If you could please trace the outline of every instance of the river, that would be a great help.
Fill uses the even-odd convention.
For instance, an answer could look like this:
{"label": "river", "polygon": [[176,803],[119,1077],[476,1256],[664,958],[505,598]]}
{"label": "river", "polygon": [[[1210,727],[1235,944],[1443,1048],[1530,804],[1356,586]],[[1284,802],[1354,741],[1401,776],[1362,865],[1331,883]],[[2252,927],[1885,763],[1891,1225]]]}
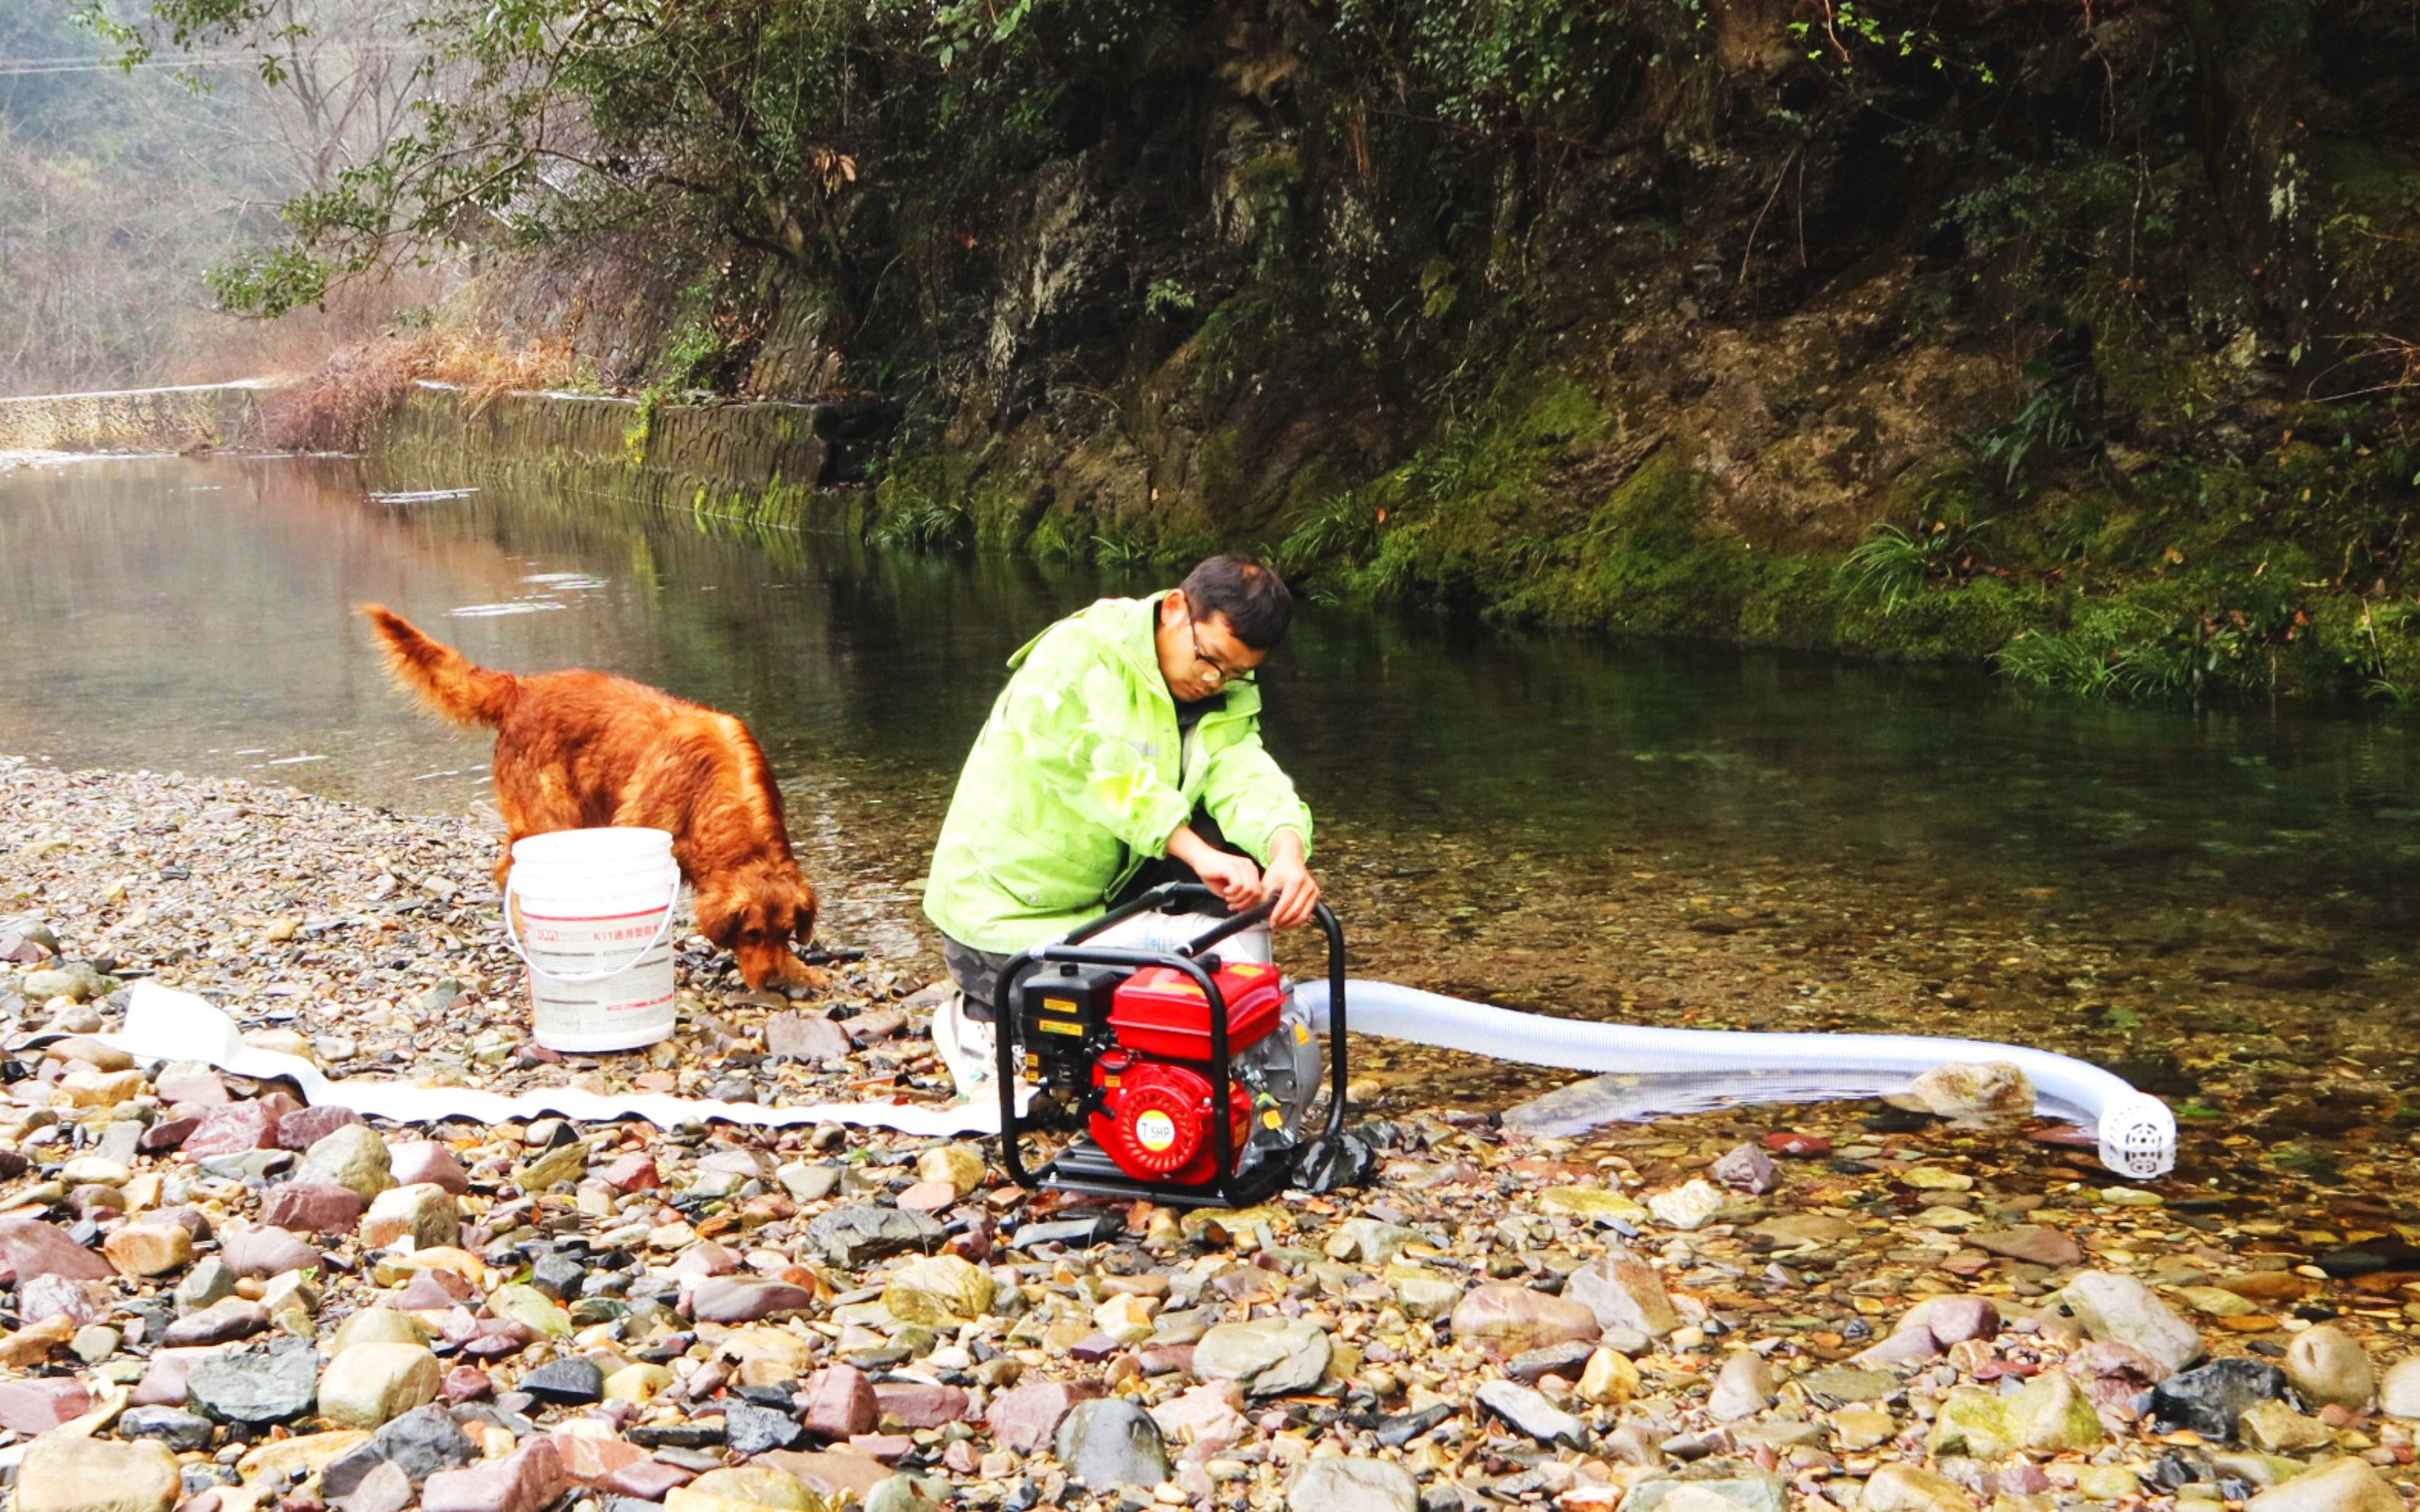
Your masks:
{"label": "river", "polygon": [[[2420,757],[2407,722],[2362,712],[2122,707],[2024,698],[1976,671],[1906,671],[1792,656],[1489,631],[1310,603],[1264,674],[1267,739],[1319,814],[1318,867],[1353,939],[1356,971],[1559,1013],[1712,1026],[1937,1030],[2017,1040],[2113,1064],[2176,1101],[2205,1137],[2247,1134],[2271,1157],[2322,1162],[2409,1137],[2397,1100],[2412,1082],[2413,918],[2420,897]],[[914,898],[952,779],[1015,647],[1064,611],[1159,580],[1025,563],[876,555],[839,536],[750,531],[534,491],[381,503],[350,462],[224,459],[92,461],[0,475],[0,748],[71,764],[250,776],[416,812],[476,812],[485,793],[485,738],[424,719],[391,687],[350,605],[380,599],[481,661],[518,671],[586,664],[646,680],[747,717],[783,777],[802,856],[828,901],[828,942],[930,957]],[[1376,1047],[1364,1070],[1481,1101],[1559,1080]],[[393,487],[446,487],[458,478],[380,480]]]}

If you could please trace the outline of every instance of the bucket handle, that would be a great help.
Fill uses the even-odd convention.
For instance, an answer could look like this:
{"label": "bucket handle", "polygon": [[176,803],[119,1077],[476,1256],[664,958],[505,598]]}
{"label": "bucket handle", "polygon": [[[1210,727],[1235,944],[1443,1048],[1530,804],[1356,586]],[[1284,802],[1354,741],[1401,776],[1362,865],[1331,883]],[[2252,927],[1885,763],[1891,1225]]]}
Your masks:
{"label": "bucket handle", "polygon": [[670,898],[665,905],[664,916],[654,934],[635,954],[616,966],[600,971],[563,974],[540,968],[531,959],[514,925],[515,887],[518,868],[508,872],[503,894],[503,921],[507,939],[515,952],[533,974],[566,985],[585,985],[606,980],[636,966],[661,943],[669,930],[677,908],[681,880],[675,871]]}

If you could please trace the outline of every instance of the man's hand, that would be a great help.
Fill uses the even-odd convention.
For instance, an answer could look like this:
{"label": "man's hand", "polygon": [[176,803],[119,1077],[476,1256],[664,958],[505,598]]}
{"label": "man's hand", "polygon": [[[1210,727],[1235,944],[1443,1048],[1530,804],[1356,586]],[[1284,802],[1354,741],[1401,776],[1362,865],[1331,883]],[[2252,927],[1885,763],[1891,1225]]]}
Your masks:
{"label": "man's hand", "polygon": [[1277,900],[1270,918],[1273,928],[1291,929],[1310,919],[1321,897],[1320,886],[1308,871],[1299,834],[1291,829],[1280,831],[1275,839],[1271,862],[1261,881],[1261,898]]}
{"label": "man's hand", "polygon": [[1230,909],[1240,910],[1259,902],[1264,895],[1261,869],[1249,857],[1223,851],[1205,842],[1188,826],[1180,826],[1170,838],[1166,849],[1171,857],[1190,867],[1200,878]]}

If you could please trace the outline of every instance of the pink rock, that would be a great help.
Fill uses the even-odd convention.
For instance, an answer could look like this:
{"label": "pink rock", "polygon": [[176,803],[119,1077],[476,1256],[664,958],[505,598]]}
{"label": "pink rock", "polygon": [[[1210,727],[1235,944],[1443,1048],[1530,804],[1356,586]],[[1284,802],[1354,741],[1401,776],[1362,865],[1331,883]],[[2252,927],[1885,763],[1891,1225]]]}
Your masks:
{"label": "pink rock", "polygon": [[6,1263],[13,1278],[55,1275],[79,1280],[109,1279],[116,1273],[104,1257],[74,1242],[55,1227],[35,1218],[0,1218],[0,1260]]}
{"label": "pink rock", "polygon": [[1191,1443],[1204,1455],[1241,1441],[1249,1431],[1249,1424],[1242,1414],[1247,1394],[1239,1381],[1221,1381],[1197,1385],[1150,1410],[1152,1417],[1167,1439]]}
{"label": "pink rock", "polygon": [[741,1269],[739,1257],[721,1244],[709,1240],[693,1243],[684,1250],[669,1270],[675,1276],[717,1277],[732,1274]]}
{"label": "pink rock", "polygon": [[1135,1356],[1137,1365],[1145,1376],[1156,1376],[1173,1373],[1189,1373],[1192,1369],[1196,1346],[1185,1344],[1151,1348],[1139,1350]]}
{"label": "pink rock", "polygon": [[864,1454],[845,1447],[816,1452],[776,1450],[756,1456],[752,1463],[768,1466],[795,1476],[814,1495],[834,1499],[852,1495],[861,1504],[874,1488],[892,1473],[891,1468]]}
{"label": "pink rock", "polygon": [[613,1494],[652,1502],[661,1502],[671,1489],[688,1484],[694,1476],[694,1473],[653,1458],[648,1458],[612,1473],[602,1483],[603,1489]]}
{"label": "pink rock", "polygon": [[553,1442],[565,1476],[579,1485],[594,1487],[601,1484],[613,1474],[650,1459],[647,1451],[625,1441],[556,1431],[549,1436]]}
{"label": "pink rock", "polygon": [[553,1436],[541,1436],[530,1440],[506,1457],[457,1470],[441,1471],[429,1476],[422,1491],[422,1512],[537,1512],[570,1486]]}
{"label": "pink rock", "polygon": [[481,1359],[498,1359],[511,1356],[525,1348],[535,1336],[534,1331],[518,1321],[507,1319],[484,1319],[477,1320],[475,1332],[460,1345],[465,1354]]}
{"label": "pink rock", "polygon": [[146,1373],[131,1394],[131,1405],[182,1407],[188,1399],[186,1377],[191,1366],[199,1360],[223,1351],[212,1348],[163,1348],[154,1350],[149,1358]]}
{"label": "pink rock", "polygon": [[180,1149],[189,1160],[276,1148],[277,1119],[274,1111],[266,1101],[256,1100],[216,1106],[204,1115]]}
{"label": "pink rock", "polygon": [[180,1149],[183,1143],[198,1127],[198,1112],[204,1110],[197,1108],[194,1116],[179,1113],[166,1120],[150,1125],[137,1138],[137,1149],[145,1153],[157,1154]]}
{"label": "pink rock", "polygon": [[363,1206],[361,1196],[351,1189],[333,1182],[287,1181],[270,1188],[263,1197],[262,1221],[281,1228],[308,1234],[349,1232],[359,1219]]}
{"label": "pink rock", "polygon": [[917,1181],[902,1192],[895,1201],[900,1208],[930,1214],[941,1211],[957,1202],[956,1191],[950,1183],[938,1181]]}
{"label": "pink rock", "polygon": [[849,1438],[847,1447],[885,1464],[894,1464],[915,1447],[913,1435],[900,1434],[860,1434]]}
{"label": "pink rock", "polygon": [[214,1230],[209,1218],[191,1205],[180,1205],[162,1210],[142,1221],[172,1225],[184,1228],[196,1243],[208,1242],[212,1236]]}
{"label": "pink rock", "polygon": [[81,1327],[101,1321],[109,1315],[107,1304],[96,1300],[87,1283],[54,1273],[41,1273],[23,1280],[18,1287],[18,1310],[21,1324],[30,1325],[54,1317],[66,1317]]}
{"label": "pink rock", "polygon": [[221,1258],[238,1276],[270,1276],[321,1264],[320,1251],[282,1227],[260,1226],[231,1232],[222,1242]]}
{"label": "pink rock", "polygon": [[816,1063],[847,1057],[851,1052],[851,1040],[844,1026],[822,1015],[792,1012],[772,1017],[766,1025],[766,1043],[768,1053],[778,1057]]}
{"label": "pink rock", "polygon": [[2113,1340],[2087,1342],[2071,1352],[2063,1364],[2063,1370],[2078,1382],[2088,1401],[2104,1413],[2131,1415],[2131,1404],[2136,1396],[2168,1378],[2172,1373],[2164,1363],[2128,1345]]}
{"label": "pink rock", "polygon": [[1989,1339],[1997,1335],[2002,1322],[1995,1305],[1987,1299],[1977,1297],[1937,1297],[1922,1305],[1922,1321],[1941,1349],[1970,1339]]}
{"label": "pink rock", "polygon": [[474,1366],[459,1365],[447,1372],[441,1385],[441,1394],[447,1402],[456,1404],[489,1399],[494,1395],[494,1381],[487,1372]]}
{"label": "pink rock", "polygon": [[454,1273],[431,1267],[418,1272],[398,1296],[394,1305],[405,1311],[436,1310],[450,1308],[472,1300],[474,1291],[469,1282]]}
{"label": "pink rock", "polygon": [[390,1147],[391,1175],[397,1185],[433,1183],[459,1196],[471,1190],[468,1177],[452,1149],[441,1142],[425,1140],[394,1143]]}
{"label": "pink rock", "polygon": [[1915,1327],[1903,1327],[1854,1357],[1854,1363],[1862,1365],[1900,1365],[1932,1359],[1942,1352],[1930,1329],[1918,1321]]}
{"label": "pink rock", "polygon": [[847,1365],[834,1365],[815,1373],[799,1396],[801,1421],[808,1430],[828,1439],[840,1440],[870,1432],[877,1421],[878,1398],[866,1373]]}
{"label": "pink rock", "polygon": [[1966,1236],[1966,1243],[2001,1257],[2043,1266],[2059,1267],[2081,1263],[2084,1255],[2080,1244],[2068,1233],[2040,1225],[2019,1225],[2007,1229],[1977,1231]]}
{"label": "pink rock", "polygon": [[0,1426],[29,1438],[46,1432],[91,1410],[92,1402],[85,1385],[70,1378],[45,1378],[0,1383]]}
{"label": "pink rock", "polygon": [[779,1282],[719,1276],[701,1281],[690,1296],[690,1316],[701,1322],[734,1323],[757,1320],[779,1313],[803,1310],[814,1306],[814,1295],[802,1288]]}
{"label": "pink rock", "polygon": [[206,1071],[194,1074],[155,1083],[155,1088],[162,1101],[172,1107],[180,1104],[189,1104],[197,1108],[224,1106],[231,1100],[223,1081],[216,1072]]}
{"label": "pink rock", "polygon": [[2049,1489],[2051,1483],[2045,1472],[2039,1465],[2021,1460],[2008,1468],[1986,1473],[1981,1489],[1986,1497],[2036,1495]]}
{"label": "pink rock", "polygon": [[884,1423],[895,1422],[911,1429],[938,1427],[965,1418],[969,1405],[969,1395],[961,1388],[944,1385],[927,1385],[903,1382],[874,1385],[877,1420]]}
{"label": "pink rock", "polygon": [[1469,1290],[1454,1307],[1450,1324],[1456,1342],[1472,1344],[1497,1360],[1557,1344],[1595,1340],[1601,1333],[1600,1318],[1588,1302],[1574,1294],[1551,1295],[1514,1282],[1487,1282]]}
{"label": "pink rock", "polygon": [[1713,1164],[1708,1172],[1714,1180],[1724,1185],[1757,1195],[1770,1192],[1777,1182],[1777,1174],[1771,1157],[1755,1145],[1742,1144]]}
{"label": "pink rock", "polygon": [[985,1417],[999,1446],[1028,1452],[1049,1443],[1059,1423],[1078,1401],[1100,1396],[1103,1391],[1097,1383],[1052,1381],[1017,1386],[994,1397]]}
{"label": "pink rock", "polygon": [[359,1114],[349,1108],[331,1105],[314,1105],[298,1108],[279,1118],[275,1131],[276,1147],[296,1151],[306,1150],[320,1138],[341,1127],[362,1124],[364,1120]]}
{"label": "pink rock", "polygon": [[977,1473],[981,1461],[970,1441],[959,1440],[949,1443],[943,1454],[943,1465],[957,1475],[971,1477]]}
{"label": "pink rock", "polygon": [[654,1189],[662,1185],[654,1159],[642,1154],[631,1154],[616,1160],[606,1168],[602,1178],[608,1184],[622,1192]]}

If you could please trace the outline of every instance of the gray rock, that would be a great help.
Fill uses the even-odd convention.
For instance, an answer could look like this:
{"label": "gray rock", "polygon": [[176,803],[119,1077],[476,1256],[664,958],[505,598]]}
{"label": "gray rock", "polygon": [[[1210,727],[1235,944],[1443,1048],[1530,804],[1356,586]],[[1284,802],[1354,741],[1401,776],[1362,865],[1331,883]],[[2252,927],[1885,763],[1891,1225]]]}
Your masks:
{"label": "gray rock", "polygon": [[793,1412],[743,1401],[735,1401],[724,1404],[725,1443],[732,1455],[752,1456],[771,1450],[795,1448],[805,1437],[804,1429]]}
{"label": "gray rock", "polygon": [[204,1258],[192,1269],[175,1289],[175,1303],[180,1315],[198,1312],[234,1294],[236,1278],[230,1269],[216,1256]]}
{"label": "gray rock", "polygon": [[1404,1467],[1388,1461],[1355,1458],[1329,1458],[1308,1460],[1287,1491],[1287,1512],[1414,1512],[1419,1504],[1417,1484]]}
{"label": "gray rock", "polygon": [[189,1369],[186,1379],[189,1405],[218,1421],[249,1427],[291,1420],[309,1409],[316,1395],[317,1355],[311,1343],[293,1339],[261,1348],[232,1350],[199,1360]]}
{"label": "gray rock", "polygon": [[2147,1418],[2160,1432],[2185,1428],[2215,1441],[2232,1442],[2241,1413],[2259,1402],[2282,1398],[2288,1385],[2284,1372],[2273,1364],[2243,1358],[2228,1358],[2172,1376],[2152,1387]]}
{"label": "gray rock", "polygon": [[1171,1469],[1161,1433],[1149,1413],[1137,1404],[1122,1398],[1102,1398],[1078,1402],[1059,1424],[1054,1442],[1054,1453],[1078,1483],[1100,1491],[1119,1487],[1152,1488],[1170,1478]]}
{"label": "gray rock", "polygon": [[854,1268],[892,1256],[917,1251],[929,1252],[939,1246],[944,1232],[940,1224],[926,1215],[894,1208],[858,1205],[838,1209],[818,1216],[808,1225],[805,1237],[810,1245],[839,1265]]}
{"label": "gray rock", "polygon": [[1252,1396],[1264,1396],[1309,1390],[1325,1379],[1333,1350],[1326,1332],[1305,1319],[1278,1318],[1220,1324],[1208,1330],[1194,1346],[1192,1372],[1202,1380],[1232,1380],[1243,1382]]}
{"label": "gray rock", "polygon": [[479,1457],[479,1446],[442,1405],[430,1404],[398,1415],[380,1427],[368,1443],[331,1461],[322,1473],[322,1495],[333,1498],[349,1495],[377,1466],[391,1463],[400,1471],[409,1485],[417,1486],[436,1472],[466,1466]]}
{"label": "gray rock", "polygon": [[174,1450],[182,1452],[208,1448],[215,1426],[207,1418],[177,1408],[159,1406],[128,1408],[117,1420],[116,1430],[121,1437],[159,1439]]}
{"label": "gray rock", "polygon": [[1562,1443],[1577,1448],[1586,1444],[1588,1427],[1583,1420],[1556,1407],[1541,1393],[1510,1381],[1498,1380],[1481,1385],[1474,1396],[1478,1404],[1517,1430],[1544,1443]]}
{"label": "gray rock", "polygon": [[603,1393],[603,1372],[597,1364],[582,1357],[552,1360],[528,1372],[520,1381],[520,1389],[548,1403],[584,1404],[600,1400]]}

